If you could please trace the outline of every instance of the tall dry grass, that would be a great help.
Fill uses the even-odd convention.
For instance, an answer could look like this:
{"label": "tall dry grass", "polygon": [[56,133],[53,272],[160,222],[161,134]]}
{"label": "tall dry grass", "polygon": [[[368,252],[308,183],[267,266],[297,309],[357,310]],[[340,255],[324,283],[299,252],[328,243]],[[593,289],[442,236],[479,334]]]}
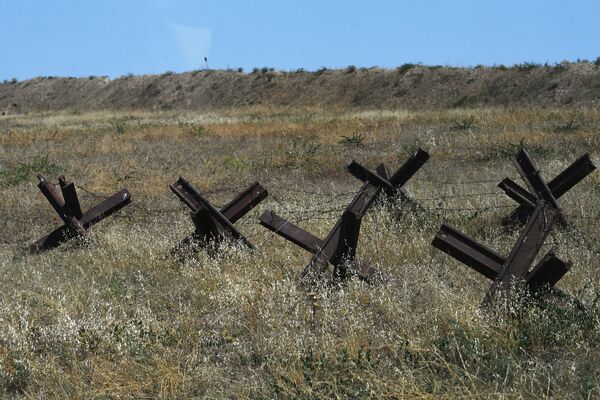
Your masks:
{"label": "tall dry grass", "polygon": [[[555,247],[560,257],[574,264],[559,286],[585,302],[586,313],[572,307],[529,310],[517,319],[496,319],[481,311],[479,305],[490,283],[473,271],[431,247],[430,243],[441,223],[447,221],[501,253],[508,253],[519,232],[503,231],[498,222],[514,205],[495,185],[506,176],[518,176],[509,159],[523,139],[546,176],[551,179],[584,151],[598,161],[600,114],[597,110],[461,110],[420,112],[388,111],[355,113],[251,108],[209,113],[110,113],[13,116],[0,118],[0,383],[4,396],[32,398],[443,398],[594,398],[599,396],[598,296],[600,291],[598,232],[600,175],[594,173],[560,200],[574,222],[571,230],[554,230],[544,250]],[[270,208],[318,236],[325,236],[361,184],[343,170],[353,158],[372,168],[384,161],[393,170],[419,145],[433,156],[407,186],[407,193],[425,209],[413,214],[397,203],[376,205],[365,217],[359,243],[358,256],[382,270],[389,280],[373,287],[353,279],[341,288],[308,293],[298,285],[298,276],[310,255],[257,225],[257,215]],[[181,174],[190,180],[216,205],[222,205],[254,179],[269,189],[270,197],[236,225],[258,248],[252,253],[235,244],[226,245],[217,260],[202,252],[182,263],[166,258],[167,251],[193,229],[186,210],[166,187]],[[62,173],[76,183],[85,208],[126,185],[132,194],[133,204],[91,229],[93,244],[86,248],[70,243],[43,255],[29,255],[23,246],[60,223],[36,187],[36,172],[53,178]],[[361,144],[345,145],[342,136],[361,135]]]}

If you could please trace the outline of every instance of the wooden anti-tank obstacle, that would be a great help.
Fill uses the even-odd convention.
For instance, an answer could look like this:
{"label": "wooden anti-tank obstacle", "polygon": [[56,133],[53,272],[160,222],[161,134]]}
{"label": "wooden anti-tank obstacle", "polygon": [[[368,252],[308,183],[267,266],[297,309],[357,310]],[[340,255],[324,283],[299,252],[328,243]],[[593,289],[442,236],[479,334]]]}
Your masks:
{"label": "wooden anti-tank obstacle", "polygon": [[39,182],[38,187],[42,193],[47,199],[64,223],[64,225],[58,228],[49,234],[34,242],[30,247],[31,252],[36,253],[54,248],[69,239],[76,237],[83,239],[87,237],[87,229],[108,216],[122,208],[131,202],[131,196],[126,189],[121,190],[84,213],[82,212],[75,186],[72,182],[66,182],[64,175],[58,178],[59,185],[61,192],[57,191],[55,186],[49,182],[43,175],[38,175]]}
{"label": "wooden anti-tank obstacle", "polygon": [[234,224],[253,208],[268,196],[268,191],[257,182],[252,184],[229,203],[220,210],[216,209],[199,191],[184,178],[180,177],[174,184],[170,185],[171,190],[191,211],[191,217],[196,229],[193,233],[181,241],[170,253],[183,255],[199,248],[205,247],[212,242],[217,244],[225,240],[232,240],[239,241],[251,249],[255,247],[235,228]]}
{"label": "wooden anti-tank obstacle", "polygon": [[333,275],[334,283],[347,279],[350,275],[356,275],[361,279],[371,283],[382,278],[382,274],[374,268],[363,262],[356,260],[356,251],[362,218],[382,190],[391,195],[402,193],[401,188],[427,160],[429,156],[425,151],[419,149],[389,180],[383,163],[378,167],[376,173],[372,172],[353,161],[348,167],[349,172],[365,182],[347,207],[326,238],[322,240],[277,215],[271,211],[267,211],[259,218],[262,225],[313,254],[312,258],[301,274],[301,280],[312,283],[322,275],[330,264],[334,265]]}
{"label": "wooden anti-tank obstacle", "polygon": [[510,197],[519,203],[518,207],[501,221],[503,225],[509,225],[515,222],[524,223],[532,213],[536,206],[536,198],[541,197],[551,206],[558,210],[562,220],[566,222],[566,218],[563,213],[557,200],[588,175],[596,169],[588,154],[586,153],[548,183],[546,182],[526,151],[522,149],[517,153],[515,163],[521,175],[531,177],[525,181],[529,191],[523,188],[515,182],[508,178],[505,179],[497,185]]}

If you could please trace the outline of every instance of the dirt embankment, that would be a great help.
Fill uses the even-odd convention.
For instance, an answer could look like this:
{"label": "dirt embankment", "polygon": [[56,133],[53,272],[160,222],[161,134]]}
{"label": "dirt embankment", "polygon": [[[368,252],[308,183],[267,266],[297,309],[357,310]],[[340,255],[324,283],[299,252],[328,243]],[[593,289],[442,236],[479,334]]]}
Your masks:
{"label": "dirt embankment", "polygon": [[163,109],[213,109],[257,105],[292,107],[419,109],[489,106],[555,107],[566,106],[593,106],[600,103],[600,66],[588,62],[553,66],[527,65],[509,68],[488,67],[467,68],[432,67],[407,65],[394,69],[367,69],[349,68],[342,70],[322,70],[314,72],[258,72],[249,74],[227,71],[200,71],[178,74],[131,76],[112,80],[100,77],[78,78],[37,78],[21,82],[0,84],[0,113],[11,114],[38,111],[77,110],[82,111],[128,109],[134,110]]}

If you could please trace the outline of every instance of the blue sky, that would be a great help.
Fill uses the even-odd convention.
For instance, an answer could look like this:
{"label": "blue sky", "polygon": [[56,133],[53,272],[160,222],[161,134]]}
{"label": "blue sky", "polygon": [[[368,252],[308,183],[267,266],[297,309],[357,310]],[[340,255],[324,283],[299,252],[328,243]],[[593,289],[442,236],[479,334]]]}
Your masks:
{"label": "blue sky", "polygon": [[115,77],[126,74],[177,72],[204,68],[204,57],[208,57],[209,68],[243,67],[246,71],[265,66],[283,70],[300,68],[343,67],[348,65],[393,67],[409,62],[436,65],[472,66],[529,62],[552,63],[568,60],[585,59],[595,60],[600,54],[600,0],[502,0],[457,0],[453,1],[431,0],[373,0],[369,1],[347,0],[248,1],[234,0],[0,0],[0,79],[25,79],[37,76],[74,76],[105,75]]}

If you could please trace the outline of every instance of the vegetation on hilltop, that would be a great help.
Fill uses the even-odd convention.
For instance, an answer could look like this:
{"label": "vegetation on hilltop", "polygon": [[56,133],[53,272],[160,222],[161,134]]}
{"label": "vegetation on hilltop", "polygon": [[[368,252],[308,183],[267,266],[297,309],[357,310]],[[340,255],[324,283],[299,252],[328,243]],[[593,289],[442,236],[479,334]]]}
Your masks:
{"label": "vegetation on hilltop", "polygon": [[509,67],[500,66],[465,68],[405,64],[393,69],[349,67],[337,70],[322,68],[311,73],[301,69],[294,71],[274,71],[271,67],[256,68],[249,74],[234,70],[205,70],[178,74],[169,71],[161,75],[127,76],[112,80],[105,77],[68,78],[44,77],[20,82],[10,81],[0,85],[0,113],[9,114],[50,111],[197,110],[219,110],[234,107],[262,106],[295,109],[306,107],[316,107],[330,110],[407,109],[416,110],[485,107],[552,107],[593,106],[600,101],[600,63],[583,61],[575,63],[566,62],[554,65],[542,65],[529,62]]}

